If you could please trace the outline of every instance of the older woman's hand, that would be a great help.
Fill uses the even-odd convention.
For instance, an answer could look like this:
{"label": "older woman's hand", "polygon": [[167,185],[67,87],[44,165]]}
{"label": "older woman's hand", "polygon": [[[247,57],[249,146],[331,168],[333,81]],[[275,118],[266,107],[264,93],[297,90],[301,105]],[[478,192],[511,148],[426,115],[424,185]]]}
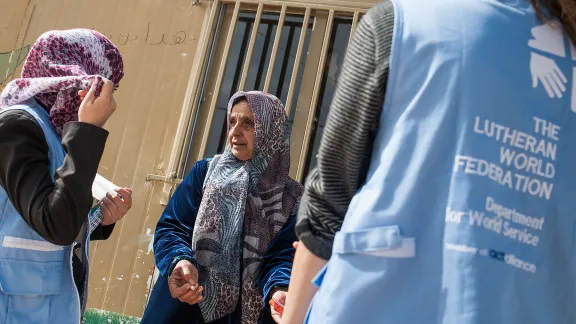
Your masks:
{"label": "older woman's hand", "polygon": [[168,280],[168,284],[170,292],[173,298],[177,298],[182,302],[192,305],[196,304],[202,300],[203,287],[198,285],[198,269],[187,260],[182,260],[177,263]]}
{"label": "older woman's hand", "polygon": [[115,223],[121,219],[129,210],[132,206],[132,193],[131,189],[127,188],[116,188],[114,194],[108,193],[106,197],[104,198],[101,206],[103,217],[102,221],[102,225],[107,226]]}
{"label": "older woman's hand", "polygon": [[[283,290],[276,290],[272,296],[272,299],[283,306],[285,305],[286,301],[287,292]],[[271,310],[272,317],[276,323],[281,323],[282,317],[282,312],[276,309],[271,304],[270,308],[270,312]]]}

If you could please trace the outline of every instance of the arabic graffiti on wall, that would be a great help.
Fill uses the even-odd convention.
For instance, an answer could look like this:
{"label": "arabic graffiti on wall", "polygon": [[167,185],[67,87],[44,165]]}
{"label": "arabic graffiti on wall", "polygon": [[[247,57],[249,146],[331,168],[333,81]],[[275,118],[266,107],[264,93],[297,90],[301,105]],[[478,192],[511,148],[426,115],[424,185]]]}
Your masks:
{"label": "arabic graffiti on wall", "polygon": [[127,45],[139,41],[151,46],[164,45],[170,46],[179,45],[183,44],[186,40],[188,35],[185,31],[181,30],[169,35],[163,33],[159,35],[154,33],[152,23],[147,23],[146,35],[134,35],[131,33],[120,32],[116,34],[108,33],[109,34],[104,33],[107,37],[113,41],[116,45],[121,46]]}
{"label": "arabic graffiti on wall", "polygon": [[[152,22],[148,22],[145,35],[137,35],[130,32],[123,31],[116,33],[103,33],[118,46],[125,46],[140,43],[150,46],[174,46],[184,44],[188,38],[188,34],[183,30],[168,34],[155,32]],[[23,64],[30,49],[30,45],[27,45],[9,52],[0,52],[0,87],[4,86],[6,81],[11,79],[16,70]]]}

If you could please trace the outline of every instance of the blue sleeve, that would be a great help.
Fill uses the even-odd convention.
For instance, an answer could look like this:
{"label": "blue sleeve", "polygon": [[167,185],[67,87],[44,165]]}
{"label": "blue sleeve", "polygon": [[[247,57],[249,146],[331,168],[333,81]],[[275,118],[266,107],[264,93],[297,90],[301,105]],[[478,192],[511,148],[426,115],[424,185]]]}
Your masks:
{"label": "blue sleeve", "polygon": [[171,271],[177,262],[181,260],[187,260],[195,264],[194,253],[191,248],[192,236],[196,218],[202,197],[203,182],[207,172],[208,164],[208,160],[201,160],[196,162],[193,168],[176,190],[158,221],[154,237],[154,255],[156,264],[162,275],[169,276]]}
{"label": "blue sleeve", "polygon": [[271,296],[272,289],[280,287],[286,288],[289,284],[292,265],[294,258],[295,250],[292,245],[297,239],[295,231],[296,215],[291,215],[283,227],[278,233],[270,245],[267,253],[264,258],[262,270],[259,281],[266,306]]}

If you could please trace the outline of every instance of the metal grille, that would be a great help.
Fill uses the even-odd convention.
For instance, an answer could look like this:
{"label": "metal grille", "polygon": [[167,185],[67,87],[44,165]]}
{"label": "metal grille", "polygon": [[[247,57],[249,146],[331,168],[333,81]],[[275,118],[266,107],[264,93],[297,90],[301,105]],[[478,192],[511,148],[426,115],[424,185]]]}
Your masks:
{"label": "metal grille", "polygon": [[261,90],[275,94],[285,103],[291,129],[291,176],[301,182],[316,163],[316,154],[347,45],[365,8],[353,8],[269,1],[254,1],[220,2],[216,0],[209,20],[211,33],[207,45],[203,76],[197,81],[199,88],[182,154],[179,177],[184,176],[197,160],[214,155],[222,151],[226,143],[226,105],[232,94],[240,90]]}

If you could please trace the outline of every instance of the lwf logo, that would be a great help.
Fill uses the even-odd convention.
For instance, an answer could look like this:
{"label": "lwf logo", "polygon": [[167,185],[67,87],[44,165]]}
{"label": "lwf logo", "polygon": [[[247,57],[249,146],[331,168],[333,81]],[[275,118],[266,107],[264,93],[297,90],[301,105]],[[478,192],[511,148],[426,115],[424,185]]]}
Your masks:
{"label": "lwf logo", "polygon": [[15,50],[11,52],[0,52],[0,87],[4,86],[4,83],[11,78],[19,66],[22,65],[25,60],[30,49],[30,44],[19,49]]}
{"label": "lwf logo", "polygon": [[546,24],[534,27],[531,31],[533,38],[528,41],[528,45],[535,51],[531,51],[530,68],[532,79],[532,87],[537,88],[540,84],[551,99],[558,99],[563,98],[567,88],[571,86],[571,107],[572,111],[576,112],[576,67],[572,66],[571,85],[568,83],[569,79],[560,68],[557,63],[563,60],[569,60],[567,51],[570,51],[571,62],[576,61],[576,51],[574,47],[565,35],[561,23],[554,21]]}

